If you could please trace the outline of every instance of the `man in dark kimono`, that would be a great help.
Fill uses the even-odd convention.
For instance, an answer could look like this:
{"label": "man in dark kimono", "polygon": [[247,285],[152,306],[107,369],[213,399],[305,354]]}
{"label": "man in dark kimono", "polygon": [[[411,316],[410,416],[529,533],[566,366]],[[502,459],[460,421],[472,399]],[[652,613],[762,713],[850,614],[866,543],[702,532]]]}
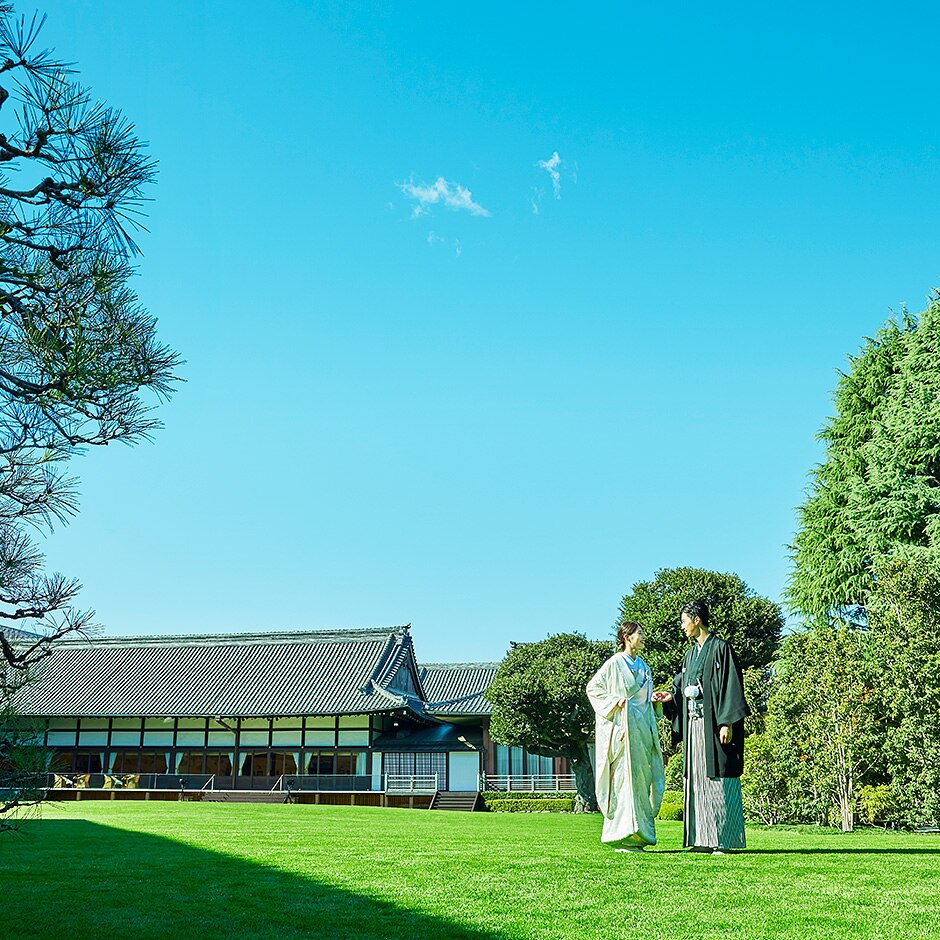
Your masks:
{"label": "man in dark kimono", "polygon": [[671,692],[654,693],[654,700],[663,702],[665,714],[672,719],[674,741],[684,740],[685,799],[684,804],[684,845],[692,849],[722,854],[726,849],[745,848],[744,824],[740,780],[743,769],[744,718],[751,713],[744,696],[741,668],[731,645],[708,631],[709,610],[706,602],[700,600],[685,605],[681,611],[682,630],[692,642],[685,656],[680,673],[674,678]]}

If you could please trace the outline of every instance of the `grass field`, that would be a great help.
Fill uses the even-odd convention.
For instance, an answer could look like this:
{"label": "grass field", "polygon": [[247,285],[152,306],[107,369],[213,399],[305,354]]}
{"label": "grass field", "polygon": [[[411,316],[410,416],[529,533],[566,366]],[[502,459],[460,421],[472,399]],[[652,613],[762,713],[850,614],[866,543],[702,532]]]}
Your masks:
{"label": "grass field", "polygon": [[845,835],[830,830],[749,828],[747,853],[722,857],[681,853],[681,823],[660,823],[660,845],[642,854],[616,854],[599,843],[599,816],[440,813],[391,809],[235,804],[87,802],[48,806],[19,833],[0,836],[0,936],[18,940],[67,937],[188,938],[354,938],[358,940],[508,940],[512,938],[673,938],[940,938],[940,836],[866,831]]}

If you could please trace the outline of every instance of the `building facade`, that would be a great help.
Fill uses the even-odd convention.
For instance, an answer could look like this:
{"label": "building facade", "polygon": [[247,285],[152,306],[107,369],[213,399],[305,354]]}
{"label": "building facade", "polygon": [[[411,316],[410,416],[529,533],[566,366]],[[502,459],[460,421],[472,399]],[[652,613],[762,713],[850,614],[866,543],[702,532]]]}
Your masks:
{"label": "building facade", "polygon": [[53,770],[66,782],[78,777],[92,787],[106,780],[179,781],[180,786],[265,790],[286,786],[314,790],[386,790],[397,781],[433,778],[435,790],[477,790],[483,775],[564,773],[566,769],[558,761],[495,745],[489,737],[490,706],[483,695],[497,668],[495,663],[418,665],[409,626],[361,630],[62,640],[43,664],[35,682],[22,691],[16,706],[54,752]]}

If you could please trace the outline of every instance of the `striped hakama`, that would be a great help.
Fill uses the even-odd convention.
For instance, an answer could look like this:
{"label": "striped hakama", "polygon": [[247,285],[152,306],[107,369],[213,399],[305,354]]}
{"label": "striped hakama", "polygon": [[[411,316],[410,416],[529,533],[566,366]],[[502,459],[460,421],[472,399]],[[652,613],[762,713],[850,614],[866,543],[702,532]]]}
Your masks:
{"label": "striped hakama", "polygon": [[706,769],[704,720],[690,709],[688,724],[687,768],[685,778],[684,844],[688,846],[727,849],[745,849],[744,822],[740,779],[735,777],[709,779]]}

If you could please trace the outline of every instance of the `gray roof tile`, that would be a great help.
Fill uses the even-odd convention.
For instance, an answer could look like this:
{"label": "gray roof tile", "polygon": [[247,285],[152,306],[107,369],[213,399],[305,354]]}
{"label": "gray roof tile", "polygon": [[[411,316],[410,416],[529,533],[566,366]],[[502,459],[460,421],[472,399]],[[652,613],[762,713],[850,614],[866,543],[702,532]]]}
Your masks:
{"label": "gray roof tile", "polygon": [[409,659],[414,669],[412,640],[407,627],[360,630],[68,640],[59,641],[38,672],[38,680],[21,692],[17,705],[22,714],[48,716],[276,716],[349,714],[407,709],[417,715],[425,714],[421,699],[385,688],[383,683]]}
{"label": "gray roof tile", "polygon": [[484,694],[499,667],[499,663],[476,663],[472,664],[425,664],[420,668],[419,676],[426,695],[427,711],[439,717],[450,715],[490,715],[493,709]]}

